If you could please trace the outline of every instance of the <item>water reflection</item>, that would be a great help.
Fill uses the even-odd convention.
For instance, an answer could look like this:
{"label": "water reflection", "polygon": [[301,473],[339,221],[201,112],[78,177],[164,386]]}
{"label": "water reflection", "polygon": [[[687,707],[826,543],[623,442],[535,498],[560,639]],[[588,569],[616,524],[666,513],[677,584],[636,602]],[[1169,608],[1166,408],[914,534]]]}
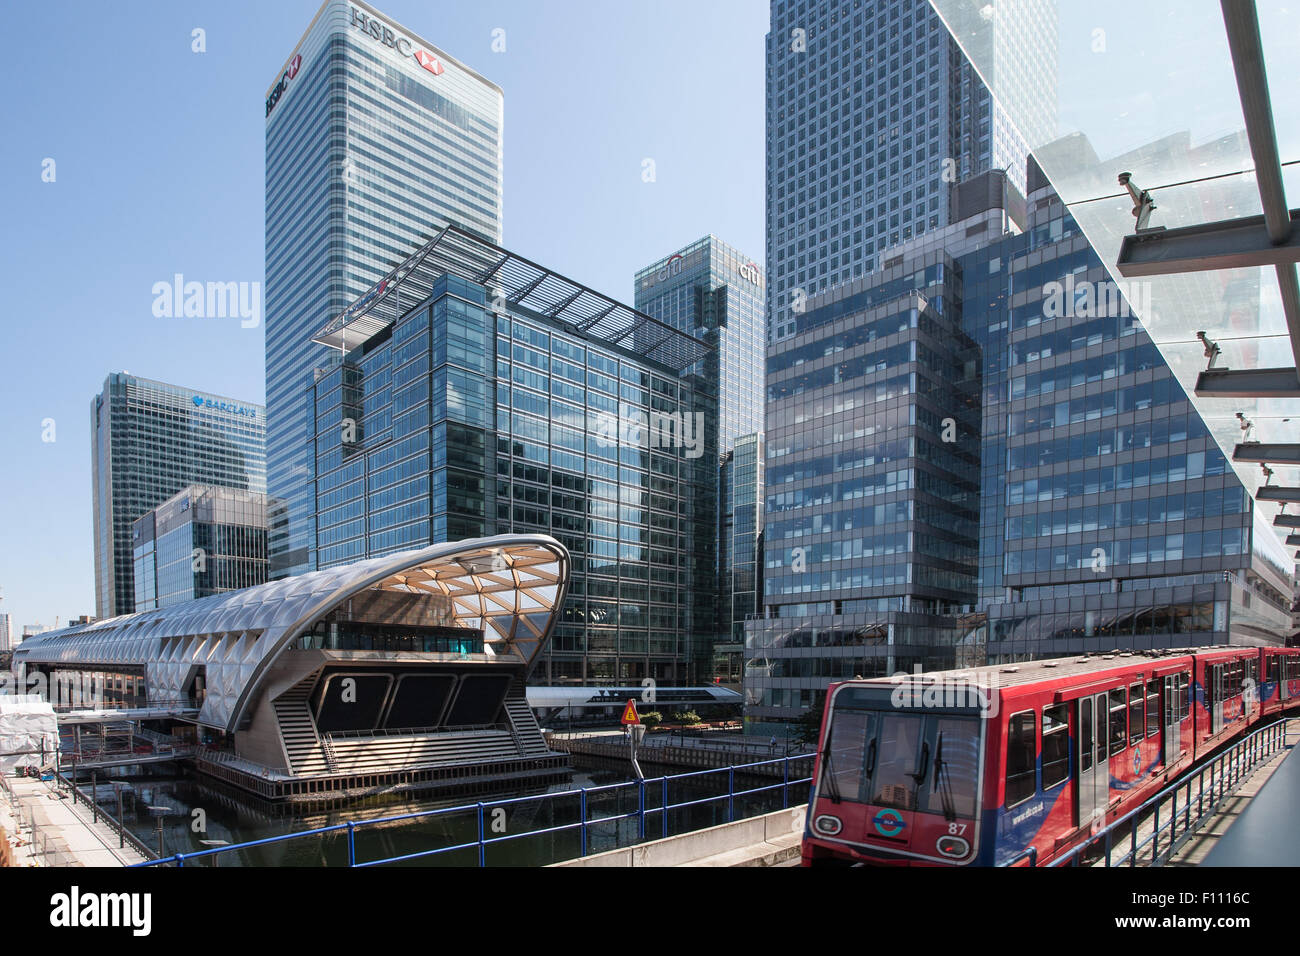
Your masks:
{"label": "water reflection", "polygon": [[[399,795],[367,798],[327,810],[276,807],[208,779],[187,774],[178,776],[134,776],[123,794],[122,807],[127,829],[156,853],[160,835],[164,855],[197,852],[222,844],[237,844],[339,824],[357,823],[355,842],[357,863],[406,858],[386,865],[479,866],[480,813],[476,807],[433,817],[360,826],[365,821],[469,804],[472,798],[416,799]],[[726,822],[728,817],[727,770],[665,782],[652,774],[681,774],[681,769],[645,765],[644,796],[623,763],[575,757],[572,781],[539,791],[483,796],[484,863],[489,866],[538,866],[582,855],[584,837],[579,827],[543,833],[580,822],[581,799],[578,795],[545,796],[579,788],[606,788],[587,793],[586,852],[593,853],[639,842],[641,823],[637,810],[644,799],[646,840]],[[213,857],[186,862],[186,866],[347,866],[347,830],[220,853]],[[735,819],[783,806],[782,778],[735,775],[736,791],[775,786],[771,791],[733,798]],[[117,814],[114,789],[100,781],[99,800],[104,810]],[[791,785],[787,790],[791,805],[806,801],[806,785]],[[807,765],[793,765],[791,779],[807,774]],[[668,804],[694,804],[661,812],[666,795]],[[459,846],[433,855],[428,851]],[[529,797],[503,804],[513,797]]]}

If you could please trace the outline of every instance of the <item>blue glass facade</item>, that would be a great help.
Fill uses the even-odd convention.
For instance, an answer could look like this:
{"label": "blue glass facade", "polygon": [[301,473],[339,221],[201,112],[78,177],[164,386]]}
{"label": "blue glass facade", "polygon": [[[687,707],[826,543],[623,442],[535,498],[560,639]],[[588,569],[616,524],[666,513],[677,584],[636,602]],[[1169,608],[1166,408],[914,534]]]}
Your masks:
{"label": "blue glass facade", "polygon": [[102,619],[135,611],[133,523],[193,482],[264,494],[266,488],[265,409],[260,405],[115,372],[106,379],[102,392],[92,401],[91,412],[96,598],[96,616]]}
{"label": "blue glass facade", "polygon": [[719,599],[716,628],[719,642],[732,645],[717,661],[717,668],[729,672],[712,676],[725,678],[738,671],[739,641],[743,641],[743,620],[759,610],[759,594],[755,587],[755,557],[762,528],[761,504],[762,488],[761,434],[764,427],[763,385],[765,336],[764,309],[764,276],[759,266],[739,251],[709,235],[637,272],[635,279],[635,308],[683,331],[696,335],[716,346],[702,363],[711,388],[718,396],[718,425],[720,458],[717,569]]}
{"label": "blue glass facade", "polygon": [[[714,635],[717,498],[717,398],[707,377],[694,368],[684,373],[584,335],[466,278],[449,273],[436,280],[428,297],[383,331],[317,372],[309,399],[315,407],[317,549],[322,568],[433,542],[510,532],[539,531],[553,535],[569,549],[573,563],[569,591],[554,636],[535,666],[534,682],[689,681],[708,670]],[[642,440],[653,416],[689,416],[691,441],[676,448]]]}
{"label": "blue glass facade", "polygon": [[683,331],[716,343],[716,351],[709,357],[707,373],[716,377],[719,400],[719,443],[723,453],[733,448],[738,437],[763,431],[764,306],[765,282],[761,268],[744,254],[710,235],[635,273],[635,308]]}
{"label": "blue glass facade", "polygon": [[500,240],[502,209],[501,151],[503,99],[501,89],[364,3],[327,0],[266,95],[266,355],[269,485],[278,503],[271,534],[272,577],[314,569],[312,415],[303,398],[319,356],[309,337],[443,224],[454,221],[494,241]]}
{"label": "blue glass facade", "polygon": [[747,714],[756,730],[812,707],[829,679],[1104,651],[1234,643],[1280,643],[1290,622],[1286,558],[1267,529],[1255,536],[1249,499],[1172,374],[1060,202],[1031,162],[1028,216],[1024,232],[991,233],[982,227],[991,209],[907,250],[875,278],[811,303],[795,337],[770,347],[765,619],[750,624],[747,647]]}
{"label": "blue glass facade", "polygon": [[719,541],[718,632],[719,645],[714,654],[714,677],[726,683],[741,683],[745,622],[761,610],[763,589],[764,467],[764,440],[761,434],[740,436],[731,452],[724,456],[720,476],[721,515]]}
{"label": "blue glass facade", "polygon": [[267,581],[266,499],[263,494],[213,486],[191,485],[134,522],[133,533],[135,608],[136,612],[168,607],[211,595],[259,585]]}

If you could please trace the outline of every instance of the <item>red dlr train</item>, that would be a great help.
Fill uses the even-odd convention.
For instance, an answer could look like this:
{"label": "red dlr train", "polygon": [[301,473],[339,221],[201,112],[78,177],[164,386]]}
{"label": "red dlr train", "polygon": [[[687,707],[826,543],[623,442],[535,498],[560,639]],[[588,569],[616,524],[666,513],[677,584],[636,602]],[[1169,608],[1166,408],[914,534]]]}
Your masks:
{"label": "red dlr train", "polygon": [[1300,649],[1217,647],[1174,651],[1116,653],[842,682],[828,689],[802,847],[803,865],[833,864],[991,866],[1032,861],[1048,864],[1164,788],[1222,744],[1243,736],[1261,721],[1300,705]]}

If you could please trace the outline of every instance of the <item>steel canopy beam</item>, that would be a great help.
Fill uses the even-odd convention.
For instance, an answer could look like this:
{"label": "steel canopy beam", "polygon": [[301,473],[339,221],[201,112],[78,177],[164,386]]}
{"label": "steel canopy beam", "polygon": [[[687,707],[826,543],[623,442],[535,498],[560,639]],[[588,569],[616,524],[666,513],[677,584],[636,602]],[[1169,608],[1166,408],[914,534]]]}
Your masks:
{"label": "steel canopy beam", "polygon": [[1282,513],[1275,516],[1273,523],[1276,527],[1293,528],[1300,528],[1300,515],[1295,515]]}
{"label": "steel canopy beam", "polygon": [[1256,500],[1292,503],[1300,502],[1300,488],[1293,487],[1263,486],[1256,490],[1255,495]]}
{"label": "steel canopy beam", "polygon": [[1291,267],[1300,260],[1300,229],[1293,227],[1300,222],[1300,210],[1290,210],[1288,218],[1288,238],[1275,243],[1265,217],[1262,215],[1128,235],[1122,241],[1117,262],[1118,273],[1129,278],[1266,266]]}
{"label": "steel canopy beam", "polygon": [[1254,462],[1296,465],[1300,465],[1300,443],[1265,444],[1261,443],[1236,444],[1233,455],[1233,462]]}
{"label": "steel canopy beam", "polygon": [[1291,398],[1300,397],[1300,379],[1295,368],[1273,368],[1269,369],[1207,369],[1198,375],[1194,391],[1195,395],[1202,398]]}
{"label": "steel canopy beam", "polygon": [[[1294,235],[1293,219],[1287,207],[1255,0],[1220,0],[1225,29],[1253,160],[1263,216],[1270,239],[1277,246],[1287,244]],[[1300,367],[1300,287],[1293,262],[1275,264],[1281,300],[1288,327],[1295,364]]]}
{"label": "steel canopy beam", "polygon": [[1300,546],[1300,534],[1293,534],[1286,537],[1285,542],[1286,546]]}

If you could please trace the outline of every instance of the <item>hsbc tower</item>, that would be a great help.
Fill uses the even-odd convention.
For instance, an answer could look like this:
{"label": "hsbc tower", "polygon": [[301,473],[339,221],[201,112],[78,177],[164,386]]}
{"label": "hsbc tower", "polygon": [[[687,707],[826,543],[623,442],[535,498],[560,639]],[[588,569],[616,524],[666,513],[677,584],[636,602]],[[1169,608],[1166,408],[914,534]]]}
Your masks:
{"label": "hsbc tower", "polygon": [[[438,229],[451,221],[501,244],[503,90],[418,35],[358,0],[326,0],[266,91],[265,273],[267,436],[267,486],[271,501],[270,576],[281,577],[315,569],[315,457],[310,423],[320,410],[306,408],[306,396],[320,368],[334,362],[310,337],[379,281]],[[378,435],[383,423],[359,423]],[[337,391],[361,386],[349,381]]]}

